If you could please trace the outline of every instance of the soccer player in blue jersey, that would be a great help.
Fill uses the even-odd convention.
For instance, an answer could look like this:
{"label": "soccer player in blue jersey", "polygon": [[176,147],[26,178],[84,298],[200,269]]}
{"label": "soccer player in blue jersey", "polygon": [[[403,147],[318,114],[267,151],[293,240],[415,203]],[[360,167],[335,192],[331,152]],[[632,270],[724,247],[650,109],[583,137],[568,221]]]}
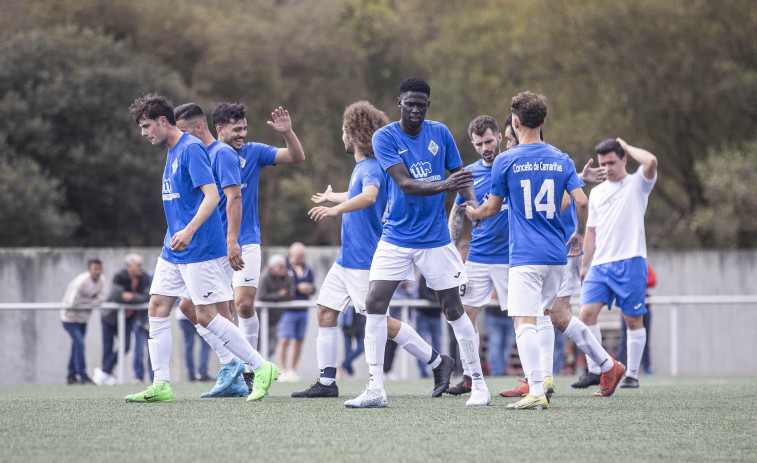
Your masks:
{"label": "soccer player in blue jersey", "polygon": [[[335,381],[338,340],[337,316],[351,302],[358,312],[365,315],[365,301],[368,293],[370,265],[382,232],[382,220],[387,201],[387,178],[373,152],[372,137],[375,131],[389,123],[387,116],[367,101],[359,101],[346,108],[343,119],[343,140],[346,152],[354,157],[356,165],[351,176],[348,191],[343,193],[334,193],[329,185],[325,192],[314,195],[311,199],[316,203],[332,202],[338,205],[331,207],[318,205],[309,211],[310,217],[316,221],[342,214],[341,249],[336,261],[326,276],[318,297],[318,311],[319,329],[317,341],[317,354],[320,372],[319,380],[306,390],[293,393],[292,397],[338,397],[338,389]],[[413,355],[432,366],[436,383],[432,396],[437,397],[443,393],[448,384],[450,372],[454,362],[449,356],[441,356],[409,325],[390,317],[387,321],[387,335]]]}
{"label": "soccer player in blue jersey", "polygon": [[[231,146],[236,152],[239,158],[241,170],[242,216],[238,240],[241,250],[244,268],[234,271],[232,279],[235,306],[239,317],[239,325],[251,346],[258,348],[259,318],[254,309],[254,302],[261,269],[260,228],[258,209],[258,193],[260,172],[263,167],[284,164],[296,164],[305,161],[305,154],[301,144],[292,127],[292,123],[289,113],[280,106],[271,113],[272,121],[266,122],[271,128],[282,135],[286,144],[286,148],[279,148],[256,142],[245,142],[248,130],[245,105],[234,103],[221,103],[215,107],[212,113],[212,122],[216,129],[219,140]],[[248,386],[252,384],[253,376],[252,371],[245,371],[244,376]]]}
{"label": "soccer player in blue jersey", "polygon": [[[228,260],[228,265],[223,265],[231,282],[234,270],[241,270],[244,266],[238,241],[238,237],[242,213],[241,198],[240,162],[236,153],[230,146],[215,139],[209,129],[206,115],[200,106],[195,103],[187,103],[177,107],[174,112],[177,126],[180,130],[196,137],[202,141],[208,151],[220,199],[218,208],[225,231]],[[197,322],[195,307],[189,297],[182,297],[179,307],[182,312],[195,327],[197,331],[218,355],[221,366],[214,386],[209,392],[203,393],[200,397],[233,397],[246,396],[250,392],[242,377],[244,370],[244,364],[233,356],[218,338]],[[217,303],[217,309],[220,314],[233,322],[228,302]]]}
{"label": "soccer player in blue jersey", "polygon": [[[503,203],[501,210],[494,218],[484,221],[481,226],[472,230],[469,251],[464,265],[469,281],[460,287],[461,302],[476,331],[476,350],[478,351],[479,342],[478,329],[476,321],[480,307],[489,303],[492,289],[496,289],[501,307],[506,308],[509,259],[508,248],[509,240],[508,233],[507,204]],[[477,200],[482,205],[488,198],[491,187],[492,167],[494,160],[500,153],[502,137],[497,121],[489,116],[483,115],[477,117],[469,124],[468,133],[475,149],[481,157],[478,161],[465,167],[465,170],[473,172],[475,176],[473,184]],[[465,218],[465,201],[459,193],[449,215],[448,226],[453,244],[458,240]],[[463,364],[463,379],[445,392],[455,395],[471,392],[471,374],[467,364]],[[488,352],[493,352],[491,343]]]}
{"label": "soccer player in blue jersey", "polygon": [[424,120],[429,106],[430,87],[422,78],[408,77],[400,84],[398,102],[401,114],[400,121],[385,126],[373,135],[373,149],[376,158],[391,179],[388,183],[388,212],[380,240],[371,264],[369,292],[366,301],[367,316],[365,346],[370,378],[367,389],[356,398],[345,402],[345,406],[357,408],[383,407],[387,404],[383,381],[383,359],[387,336],[387,310],[392,296],[400,281],[414,279],[414,262],[425,277],[429,288],[433,289],[462,349],[462,357],[472,371],[472,393],[467,406],[484,406],[489,404],[490,396],[482,375],[480,361],[476,347],[474,327],[464,311],[460,300],[459,285],[468,282],[461,258],[450,239],[444,205],[445,191],[460,191],[464,198],[477,205],[472,185],[473,173],[463,170],[460,155],[450,132],[442,123]]}
{"label": "soccer player in blue jersey", "polygon": [[126,402],[166,402],[174,400],[170,385],[169,359],[172,341],[169,318],[170,311],[177,298],[188,293],[196,308],[198,322],[223,341],[231,352],[254,370],[258,378],[248,400],[259,400],[267,394],[271,383],[278,374],[278,368],[253,349],[236,326],[218,313],[215,305],[232,299],[231,287],[222,264],[227,260],[221,219],[217,207],[219,197],[206,148],[202,142],[194,136],[181,132],[176,126],[173,104],[163,96],[146,95],[136,100],[128,109],[144,136],[153,145],[164,144],[168,149],[162,183],[163,201],[168,226],[161,254],[155,269],[148,311],[150,319],[149,351],[154,370],[154,383],[145,391],[127,396]]}
{"label": "soccer player in blue jersey", "polygon": [[[504,156],[495,159],[492,171],[492,189],[488,200],[478,210],[467,206],[466,213],[471,220],[479,220],[495,216],[500,210],[504,199],[507,199],[510,225],[510,255],[508,312],[514,318],[519,356],[529,383],[529,393],[519,401],[508,405],[508,409],[546,409],[548,404],[542,381],[544,375],[539,366],[540,349],[537,334],[536,319],[552,307],[561,283],[567,262],[565,234],[559,213],[564,192],[568,192],[575,201],[578,219],[576,230],[566,243],[571,249],[567,256],[579,255],[582,249],[588,206],[588,201],[582,189],[584,184],[578,177],[572,160],[554,147],[542,142],[539,135],[547,114],[547,105],[543,96],[524,91],[514,97],[511,104],[513,128],[520,143]],[[625,370],[622,364],[615,362],[606,375],[612,380],[613,391]]]}

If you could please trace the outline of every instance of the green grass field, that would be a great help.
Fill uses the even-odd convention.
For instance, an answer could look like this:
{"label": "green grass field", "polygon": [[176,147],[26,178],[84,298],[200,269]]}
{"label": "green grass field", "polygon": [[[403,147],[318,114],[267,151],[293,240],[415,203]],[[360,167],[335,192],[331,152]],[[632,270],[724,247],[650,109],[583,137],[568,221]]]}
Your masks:
{"label": "green grass field", "polygon": [[239,399],[200,399],[198,395],[211,387],[208,383],[174,385],[174,403],[156,404],[126,404],[122,397],[140,390],[140,386],[26,386],[0,387],[0,462],[57,461],[279,461],[502,461],[537,462],[596,461],[757,461],[757,377],[723,379],[642,377],[640,390],[619,389],[611,398],[592,398],[590,390],[572,390],[569,385],[574,377],[557,377],[557,391],[548,411],[511,411],[504,408],[511,400],[495,395],[501,388],[514,386],[513,377],[487,379],[494,396],[491,407],[466,409],[464,397],[430,398],[431,383],[419,380],[386,383],[389,408],[365,410],[345,409],[341,403],[363,391],[364,381],[340,381],[340,399],[291,399],[289,393],[307,387],[308,383],[274,383],[269,396],[255,404]]}

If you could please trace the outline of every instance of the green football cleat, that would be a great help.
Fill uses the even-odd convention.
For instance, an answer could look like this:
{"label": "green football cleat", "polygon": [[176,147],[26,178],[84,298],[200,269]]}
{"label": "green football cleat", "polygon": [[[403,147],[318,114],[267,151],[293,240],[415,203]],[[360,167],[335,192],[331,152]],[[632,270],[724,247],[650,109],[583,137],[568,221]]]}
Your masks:
{"label": "green football cleat", "polygon": [[276,365],[269,361],[264,361],[260,368],[254,371],[254,379],[252,391],[246,400],[249,402],[259,400],[268,394],[268,390],[272,383],[279,376],[279,370]]}
{"label": "green football cleat", "polygon": [[545,393],[538,396],[534,396],[529,393],[524,396],[520,401],[513,403],[507,405],[507,409],[523,410],[528,409],[533,409],[538,410],[547,409],[548,403]]}
{"label": "green football cleat", "polygon": [[136,394],[132,394],[125,397],[126,402],[142,403],[147,402],[169,402],[173,401],[173,393],[169,382],[164,382],[162,383],[154,383],[153,385],[149,386],[147,390]]}
{"label": "green football cleat", "polygon": [[546,397],[548,402],[550,402],[552,396],[555,392],[555,385],[552,376],[545,376],[543,380],[543,385]]}

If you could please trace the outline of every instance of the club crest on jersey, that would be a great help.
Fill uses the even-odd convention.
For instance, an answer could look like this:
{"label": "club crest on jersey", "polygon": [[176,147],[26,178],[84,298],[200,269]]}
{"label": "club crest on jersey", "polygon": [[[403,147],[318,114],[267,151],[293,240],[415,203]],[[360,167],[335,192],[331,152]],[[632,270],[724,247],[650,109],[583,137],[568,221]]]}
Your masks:
{"label": "club crest on jersey", "polygon": [[172,164],[172,172],[175,173],[178,167],[178,163],[176,158]]}
{"label": "club crest on jersey", "polygon": [[243,157],[239,156],[240,162],[241,169],[242,168],[244,168],[246,163],[246,161]]}
{"label": "club crest on jersey", "polygon": [[439,147],[433,140],[429,143],[428,148],[428,150],[435,156],[437,153],[439,149]]}

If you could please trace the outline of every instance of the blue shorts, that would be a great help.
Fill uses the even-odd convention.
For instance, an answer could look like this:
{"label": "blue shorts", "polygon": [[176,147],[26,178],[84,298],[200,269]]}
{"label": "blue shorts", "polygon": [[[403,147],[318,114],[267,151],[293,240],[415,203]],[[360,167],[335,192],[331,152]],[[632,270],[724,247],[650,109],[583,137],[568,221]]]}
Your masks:
{"label": "blue shorts", "polygon": [[647,309],[645,305],[645,300],[648,271],[646,259],[641,257],[634,258],[596,265],[590,268],[583,282],[580,300],[581,305],[600,302],[606,304],[610,310],[614,303],[621,308],[623,314],[631,316],[647,314]]}
{"label": "blue shorts", "polygon": [[304,340],[307,324],[308,314],[308,310],[286,310],[282,315],[277,325],[278,331],[278,338]]}

